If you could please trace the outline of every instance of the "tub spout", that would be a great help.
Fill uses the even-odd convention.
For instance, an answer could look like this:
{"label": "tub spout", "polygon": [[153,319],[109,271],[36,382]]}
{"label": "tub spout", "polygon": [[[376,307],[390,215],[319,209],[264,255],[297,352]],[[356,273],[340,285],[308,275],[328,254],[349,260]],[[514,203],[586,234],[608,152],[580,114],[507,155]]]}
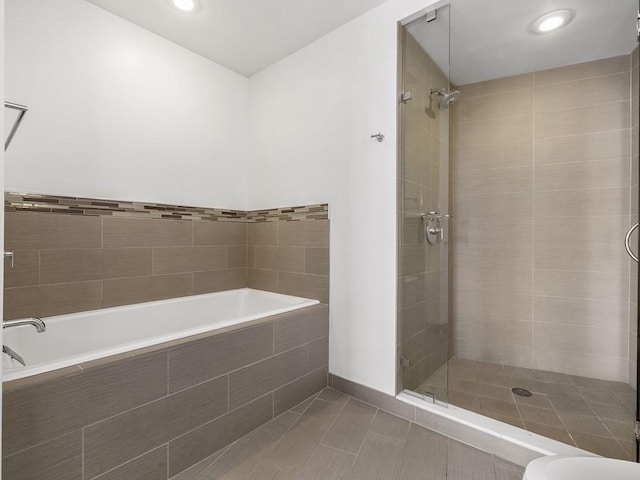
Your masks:
{"label": "tub spout", "polygon": [[38,333],[42,333],[46,331],[46,324],[41,319],[36,317],[21,319],[11,320],[6,320],[2,322],[3,328],[15,327],[17,326],[30,325],[36,328]]}

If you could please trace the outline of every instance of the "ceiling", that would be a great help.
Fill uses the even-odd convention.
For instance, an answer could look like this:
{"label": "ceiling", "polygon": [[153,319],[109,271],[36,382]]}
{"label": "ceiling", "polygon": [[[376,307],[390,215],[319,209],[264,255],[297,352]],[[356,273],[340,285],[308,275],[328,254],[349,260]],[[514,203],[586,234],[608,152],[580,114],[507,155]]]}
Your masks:
{"label": "ceiling", "polygon": [[201,55],[238,73],[248,77],[294,52],[367,11],[383,3],[386,0],[201,0],[202,8],[198,14],[182,13],[171,6],[168,0],[86,0]]}
{"label": "ceiling", "polygon": [[[428,24],[424,18],[412,22],[408,27],[410,31],[445,72],[450,69],[450,80],[455,85],[463,85],[477,82],[630,53],[637,45],[635,25],[639,0],[450,0],[451,9],[438,10],[438,19]],[[554,9],[574,9],[576,15],[572,22],[564,28],[545,35],[534,35],[529,32],[530,24],[539,16]],[[449,42],[448,21],[451,25],[451,41]]]}

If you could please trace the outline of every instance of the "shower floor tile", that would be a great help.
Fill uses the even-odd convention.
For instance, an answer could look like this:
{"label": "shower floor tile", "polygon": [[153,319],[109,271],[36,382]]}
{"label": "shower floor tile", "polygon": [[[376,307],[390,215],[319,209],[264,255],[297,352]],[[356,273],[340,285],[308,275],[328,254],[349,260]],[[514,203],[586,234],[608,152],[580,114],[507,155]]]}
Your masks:
{"label": "shower floor tile", "polygon": [[[537,370],[474,361],[454,357],[415,390],[421,393],[436,393],[436,398],[446,399],[452,404],[563,442],[605,456],[634,461],[633,443],[634,414],[636,393],[630,386],[623,383]],[[510,390],[516,386],[533,392],[531,397],[518,396]]]}
{"label": "shower floor tile", "polygon": [[[332,389],[328,388],[224,449],[174,477],[170,480],[299,480],[421,480],[427,478],[434,480],[466,480],[472,478],[491,480],[522,479],[523,469],[504,460],[446,437],[440,434],[385,412]],[[340,448],[341,444],[348,444],[348,449]]]}

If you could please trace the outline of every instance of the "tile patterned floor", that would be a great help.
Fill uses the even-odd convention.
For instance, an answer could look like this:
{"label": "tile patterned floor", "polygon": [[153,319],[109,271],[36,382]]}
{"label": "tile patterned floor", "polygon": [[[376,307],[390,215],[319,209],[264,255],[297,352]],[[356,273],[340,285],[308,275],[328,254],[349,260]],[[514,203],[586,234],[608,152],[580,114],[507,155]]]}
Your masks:
{"label": "tile patterned floor", "polygon": [[448,438],[331,389],[327,388],[318,395],[311,398],[221,451],[175,477],[171,480],[364,480],[472,480],[521,480],[523,469],[491,455]]}
{"label": "tile patterned floor", "polygon": [[[525,429],[604,456],[629,460],[634,460],[635,443],[633,431],[634,427],[636,392],[627,384],[549,372],[454,358],[418,388],[418,392],[435,391],[439,398],[444,398],[445,392],[450,403]],[[533,396],[528,398],[515,395],[510,391],[514,387],[522,387],[532,392]],[[448,375],[448,390],[444,391]]]}

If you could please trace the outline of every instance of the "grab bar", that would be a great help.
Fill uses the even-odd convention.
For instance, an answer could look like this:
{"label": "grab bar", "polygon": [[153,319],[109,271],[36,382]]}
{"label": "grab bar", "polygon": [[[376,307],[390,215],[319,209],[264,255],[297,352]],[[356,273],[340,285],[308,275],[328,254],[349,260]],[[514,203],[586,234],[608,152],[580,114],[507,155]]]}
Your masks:
{"label": "grab bar", "polygon": [[626,235],[625,240],[625,248],[629,256],[637,263],[639,262],[639,258],[632,252],[630,244],[630,240],[631,236],[636,229],[640,226],[640,223],[636,223],[635,225],[630,228]]}

